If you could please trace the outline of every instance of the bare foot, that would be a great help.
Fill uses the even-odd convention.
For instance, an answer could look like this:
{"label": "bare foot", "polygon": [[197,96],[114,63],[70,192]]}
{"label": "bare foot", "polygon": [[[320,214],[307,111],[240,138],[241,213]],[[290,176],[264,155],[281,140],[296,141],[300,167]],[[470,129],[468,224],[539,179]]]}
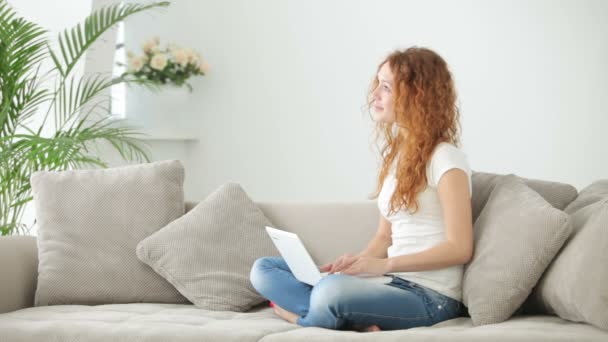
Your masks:
{"label": "bare foot", "polygon": [[282,308],[275,303],[274,303],[273,307],[273,311],[280,317],[291,323],[296,324],[298,316],[294,313],[288,311]]}
{"label": "bare foot", "polygon": [[377,325],[373,325],[368,327],[363,330],[365,332],[372,332],[381,331],[381,330]]}

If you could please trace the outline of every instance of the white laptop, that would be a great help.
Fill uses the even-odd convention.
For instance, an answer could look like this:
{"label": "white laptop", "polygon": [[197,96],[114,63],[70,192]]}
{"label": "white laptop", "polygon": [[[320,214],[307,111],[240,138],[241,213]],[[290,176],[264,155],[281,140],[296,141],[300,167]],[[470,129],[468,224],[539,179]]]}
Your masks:
{"label": "white laptop", "polygon": [[272,227],[266,226],[266,230],[277,248],[288,265],[295,277],[300,281],[313,286],[321,279],[329,273],[327,272],[321,273],[310,255],[297,235],[297,234],[278,229]]}
{"label": "white laptop", "polygon": [[[300,281],[313,286],[320,280],[328,274],[328,272],[321,273],[319,269],[308,252],[297,234],[278,229],[272,227],[266,226],[266,230],[277,248],[288,265],[295,277]],[[371,277],[366,273],[356,274],[361,277]],[[384,277],[374,277],[377,278],[386,278]],[[335,272],[336,275],[341,272]]]}

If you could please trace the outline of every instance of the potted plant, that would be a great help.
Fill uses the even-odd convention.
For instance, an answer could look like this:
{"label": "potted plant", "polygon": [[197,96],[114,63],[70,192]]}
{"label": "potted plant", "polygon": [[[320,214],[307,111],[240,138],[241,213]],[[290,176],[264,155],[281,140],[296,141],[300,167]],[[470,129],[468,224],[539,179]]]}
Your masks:
{"label": "potted plant", "polygon": [[[108,114],[109,99],[101,96],[102,92],[121,82],[147,84],[151,80],[115,78],[98,74],[79,76],[73,75],[74,67],[95,41],[105,32],[119,22],[134,14],[155,8],[168,6],[170,2],[115,4],[104,7],[94,12],[85,19],[83,23],[61,33],[55,49],[50,48],[45,29],[18,16],[5,0],[0,0],[0,235],[26,233],[28,228],[22,221],[25,206],[32,200],[29,180],[32,173],[41,170],[57,171],[86,166],[107,167],[107,163],[93,153],[91,148],[102,142],[107,142],[127,161],[149,161],[144,142],[138,138],[143,134],[128,126],[114,127]],[[32,119],[41,109],[44,116],[40,124],[32,128]],[[44,71],[44,62],[48,61],[51,67]]]}

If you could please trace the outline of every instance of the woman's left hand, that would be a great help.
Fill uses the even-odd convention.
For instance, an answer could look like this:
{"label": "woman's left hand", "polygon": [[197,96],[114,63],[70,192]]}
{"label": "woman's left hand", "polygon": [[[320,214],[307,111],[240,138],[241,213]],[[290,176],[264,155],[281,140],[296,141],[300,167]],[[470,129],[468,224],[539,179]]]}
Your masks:
{"label": "woman's left hand", "polygon": [[373,276],[381,276],[389,272],[388,258],[379,258],[369,257],[363,256],[347,268],[341,271],[342,274],[356,275],[362,273]]}

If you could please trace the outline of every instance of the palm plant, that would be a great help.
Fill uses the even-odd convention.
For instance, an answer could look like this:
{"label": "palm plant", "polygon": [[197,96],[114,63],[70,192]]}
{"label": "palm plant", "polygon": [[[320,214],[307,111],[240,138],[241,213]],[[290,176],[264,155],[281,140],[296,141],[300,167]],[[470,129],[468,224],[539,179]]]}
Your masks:
{"label": "palm plant", "polygon": [[[32,199],[29,178],[35,171],[44,170],[56,171],[86,166],[107,167],[107,163],[93,153],[90,149],[101,142],[107,142],[127,161],[149,161],[145,143],[137,137],[143,134],[131,127],[113,125],[108,112],[110,98],[102,94],[114,85],[123,82],[133,82],[146,84],[146,80],[128,80],[99,74],[79,76],[73,76],[74,68],[90,46],[105,32],[131,15],[157,7],[167,7],[169,2],[160,2],[145,4],[115,4],[99,9],[87,17],[83,24],[59,34],[57,47],[51,48],[44,29],[18,16],[5,0],[0,1],[0,235],[27,233],[28,227],[22,221],[25,207]],[[41,124],[35,129],[30,126],[35,113],[44,113]],[[52,113],[54,120],[48,120]]]}

